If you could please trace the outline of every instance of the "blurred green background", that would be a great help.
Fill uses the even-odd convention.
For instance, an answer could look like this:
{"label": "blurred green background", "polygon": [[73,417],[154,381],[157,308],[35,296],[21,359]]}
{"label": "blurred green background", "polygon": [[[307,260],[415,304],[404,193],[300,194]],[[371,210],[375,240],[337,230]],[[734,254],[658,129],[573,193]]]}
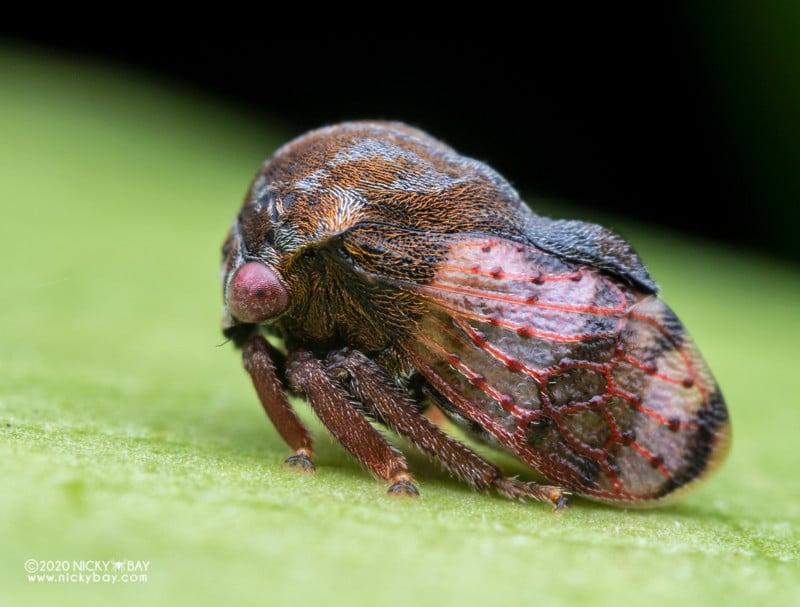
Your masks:
{"label": "blurred green background", "polygon": [[[553,605],[796,605],[800,594],[800,491],[795,440],[800,423],[798,358],[800,275],[796,266],[608,217],[593,216],[629,237],[661,285],[663,295],[686,323],[716,374],[729,403],[735,437],[730,457],[716,476],[677,505],[647,513],[614,509],[577,500],[568,512],[556,515],[540,504],[521,504],[475,493],[412,455],[423,497],[415,502],[394,501],[335,445],[301,406],[316,435],[318,475],[298,475],[282,467],[287,451],[266,420],[231,345],[220,345],[219,246],[255,170],[276,145],[294,134],[280,124],[260,123],[218,102],[102,64],[76,63],[0,47],[0,248],[0,539],[0,605],[205,605],[259,603],[271,605],[540,604]],[[24,566],[28,561],[149,561],[147,582],[85,584],[29,581]],[[576,214],[576,210],[552,203],[542,205],[552,215]]]}

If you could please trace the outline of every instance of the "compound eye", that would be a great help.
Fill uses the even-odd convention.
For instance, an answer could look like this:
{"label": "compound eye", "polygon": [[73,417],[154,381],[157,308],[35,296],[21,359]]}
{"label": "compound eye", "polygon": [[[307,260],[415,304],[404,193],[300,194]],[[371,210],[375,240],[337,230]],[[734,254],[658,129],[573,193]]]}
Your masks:
{"label": "compound eye", "polygon": [[273,268],[259,262],[248,262],[241,266],[232,277],[228,289],[228,308],[232,315],[240,321],[248,323],[257,323],[272,319],[279,315],[287,309],[290,303],[288,291]]}

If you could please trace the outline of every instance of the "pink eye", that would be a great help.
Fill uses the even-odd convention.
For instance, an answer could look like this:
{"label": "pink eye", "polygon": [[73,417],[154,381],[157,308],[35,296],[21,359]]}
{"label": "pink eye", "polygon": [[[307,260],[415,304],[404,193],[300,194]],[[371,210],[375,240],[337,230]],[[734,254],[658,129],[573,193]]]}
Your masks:
{"label": "pink eye", "polygon": [[273,269],[259,262],[248,262],[238,269],[231,280],[228,290],[228,307],[233,316],[242,322],[255,323],[262,322],[273,318],[284,312],[289,305],[289,293]]}

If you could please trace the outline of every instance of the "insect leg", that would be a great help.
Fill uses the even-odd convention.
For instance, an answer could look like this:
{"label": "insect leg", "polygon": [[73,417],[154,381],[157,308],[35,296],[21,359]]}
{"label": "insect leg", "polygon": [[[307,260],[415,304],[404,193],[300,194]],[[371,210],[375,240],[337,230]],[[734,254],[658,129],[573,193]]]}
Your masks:
{"label": "insect leg", "polygon": [[286,460],[287,465],[311,472],[315,469],[312,460],[312,443],[310,434],[296,415],[287,399],[284,386],[277,374],[273,361],[276,354],[265,338],[258,336],[252,338],[243,345],[243,360],[245,368],[250,375],[262,406],[278,432],[295,454]]}
{"label": "insect leg", "polygon": [[330,372],[342,381],[347,381],[350,389],[357,398],[377,413],[386,424],[399,434],[407,438],[421,450],[434,460],[440,462],[446,469],[478,490],[484,490],[492,487],[505,496],[519,499],[527,497],[549,502],[558,510],[567,506],[566,492],[559,487],[540,485],[503,476],[499,469],[437,426],[421,413],[398,391],[384,371],[374,362],[358,351],[343,349],[329,354],[327,360]]}
{"label": "insect leg", "polygon": [[305,394],[310,405],[324,425],[343,446],[348,451],[374,475],[391,483],[388,493],[400,496],[417,496],[418,492],[408,471],[406,461],[402,454],[392,447],[349,400],[348,396],[319,360],[307,351],[299,350],[290,354],[287,361],[286,375],[292,389]]}

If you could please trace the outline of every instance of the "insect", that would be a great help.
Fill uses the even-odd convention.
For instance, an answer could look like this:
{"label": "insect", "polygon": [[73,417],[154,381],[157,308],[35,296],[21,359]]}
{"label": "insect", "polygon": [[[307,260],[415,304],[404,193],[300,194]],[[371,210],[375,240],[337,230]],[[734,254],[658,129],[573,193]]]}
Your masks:
{"label": "insect", "polygon": [[[510,498],[533,498],[563,509],[570,493],[621,506],[657,505],[706,477],[725,457],[731,432],[726,405],[713,376],[681,322],[657,294],[657,287],[633,249],[620,237],[597,225],[571,220],[555,220],[534,214],[505,179],[484,163],[463,156],[421,131],[401,123],[359,121],[337,124],[306,133],[277,150],[256,175],[222,249],[223,332],[239,349],[265,412],[293,453],[286,464],[313,471],[312,438],[287,399],[287,392],[303,395],[326,429],[395,496],[419,494],[405,458],[376,427],[385,427],[404,437],[454,475],[478,490],[493,489]],[[434,406],[476,438],[508,451],[551,484],[528,482],[504,475],[498,467],[431,421],[425,412]]]}

